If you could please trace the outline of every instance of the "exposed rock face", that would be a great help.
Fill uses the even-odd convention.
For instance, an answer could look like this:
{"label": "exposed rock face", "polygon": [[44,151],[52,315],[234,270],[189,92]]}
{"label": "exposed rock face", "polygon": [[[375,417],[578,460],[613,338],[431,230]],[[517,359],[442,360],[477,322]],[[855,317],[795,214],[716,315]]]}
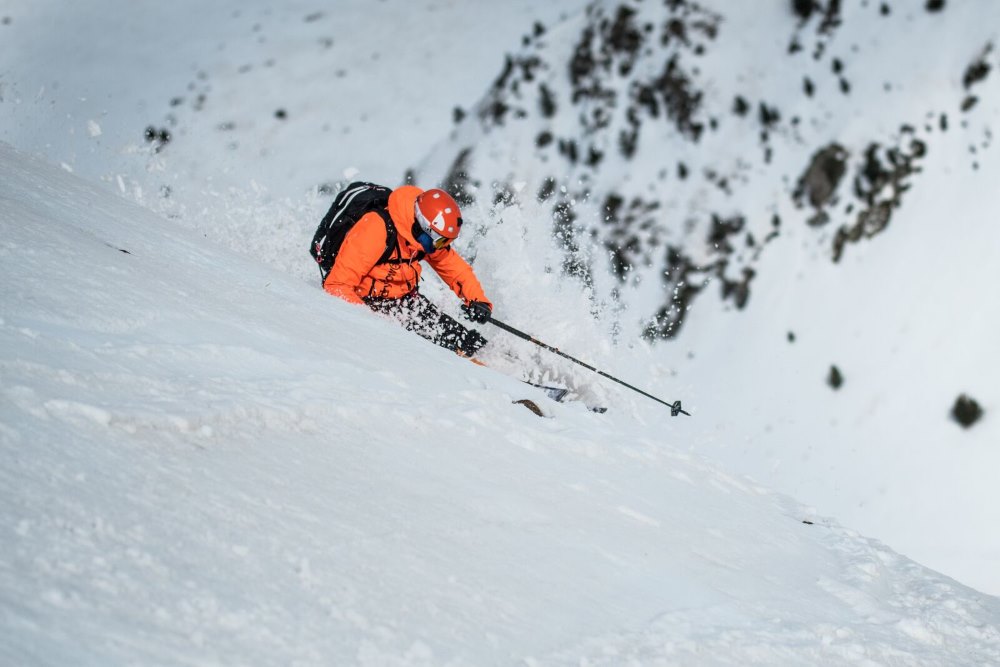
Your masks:
{"label": "exposed rock face", "polygon": [[[855,177],[854,188],[856,197],[862,202],[863,206],[853,223],[841,226],[835,235],[833,247],[833,261],[838,262],[842,256],[845,244],[849,242],[855,243],[864,238],[870,238],[884,231],[890,222],[893,211],[901,206],[903,194],[910,188],[909,178],[919,171],[918,162],[926,153],[926,143],[912,138],[905,148],[891,148],[883,151],[878,144],[871,144],[866,150],[863,166]],[[904,135],[912,134],[911,130],[905,129]]]}
{"label": "exposed rock face", "polygon": [[[881,91],[857,84],[852,75],[880,65],[880,55],[834,45],[843,31],[866,29],[872,36],[906,29],[913,16],[895,12],[889,2],[846,5],[837,0],[794,0],[781,8],[679,0],[595,0],[579,18],[551,30],[536,26],[522,50],[509,56],[485,99],[461,124],[477,123],[479,136],[457,143],[440,163],[449,165],[444,173],[421,174],[424,181],[442,179],[465,203],[475,199],[496,205],[518,204],[526,194],[547,207],[552,233],[566,251],[562,268],[591,286],[597,262],[607,261],[622,290],[653,278],[662,284],[663,304],[644,316],[643,333],[652,339],[678,336],[695,300],[712,293],[728,307],[750,307],[759,262],[782,232],[781,213],[796,211],[792,219],[833,262],[838,262],[853,244],[882,235],[918,181],[934,135],[948,131],[948,109],[921,108],[919,97],[898,105],[900,117],[884,116],[870,126],[869,136],[838,138],[839,129],[866,113],[880,112],[876,94],[892,94],[898,85],[887,78]],[[953,108],[971,114],[994,66],[993,45],[987,43],[964,70],[952,73],[961,90]],[[944,3],[928,4],[923,21],[947,21]],[[748,61],[711,59],[718,53],[734,54],[734,44],[746,44]],[[769,39],[755,43],[754,20]],[[774,192],[770,202],[757,202],[760,191]],[[511,187],[523,179],[528,187]]]}

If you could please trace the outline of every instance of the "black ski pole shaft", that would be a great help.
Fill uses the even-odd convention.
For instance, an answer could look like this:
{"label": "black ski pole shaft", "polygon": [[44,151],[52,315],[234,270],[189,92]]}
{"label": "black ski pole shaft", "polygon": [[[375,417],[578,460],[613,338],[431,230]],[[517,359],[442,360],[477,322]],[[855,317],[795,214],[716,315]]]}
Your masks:
{"label": "black ski pole shaft", "polygon": [[681,413],[691,417],[691,414],[682,409],[680,400],[670,403],[660,399],[640,389],[565,353],[560,350],[541,341],[528,334],[492,317],[489,321],[495,326],[567,359],[636,392],[671,408],[671,415],[676,416]]}

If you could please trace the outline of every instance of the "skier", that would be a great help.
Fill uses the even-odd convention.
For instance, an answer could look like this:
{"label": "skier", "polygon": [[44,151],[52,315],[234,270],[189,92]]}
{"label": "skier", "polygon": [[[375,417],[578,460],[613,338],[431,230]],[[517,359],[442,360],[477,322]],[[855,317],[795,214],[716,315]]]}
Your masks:
{"label": "skier", "polygon": [[423,190],[411,185],[404,185],[389,194],[387,210],[396,231],[396,245],[386,261],[379,262],[386,250],[388,224],[376,211],[368,212],[347,232],[333,265],[323,284],[325,291],[352,303],[364,304],[376,312],[387,314],[401,322],[406,329],[463,356],[472,357],[487,341],[480,333],[466,327],[442,311],[417,290],[424,259],[464,303],[462,310],[470,321],[483,324],[491,319],[492,307],[471,267],[450,245],[459,234],[463,222],[458,204],[448,193],[440,189]]}

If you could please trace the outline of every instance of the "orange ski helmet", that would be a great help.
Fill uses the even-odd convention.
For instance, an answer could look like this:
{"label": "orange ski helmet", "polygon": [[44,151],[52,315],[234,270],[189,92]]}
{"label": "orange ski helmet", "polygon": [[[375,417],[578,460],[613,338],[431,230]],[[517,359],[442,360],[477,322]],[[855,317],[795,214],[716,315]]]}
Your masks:
{"label": "orange ski helmet", "polygon": [[422,230],[435,240],[435,247],[444,247],[458,236],[463,222],[459,206],[447,192],[441,189],[431,189],[424,192],[417,197],[415,207],[415,219]]}

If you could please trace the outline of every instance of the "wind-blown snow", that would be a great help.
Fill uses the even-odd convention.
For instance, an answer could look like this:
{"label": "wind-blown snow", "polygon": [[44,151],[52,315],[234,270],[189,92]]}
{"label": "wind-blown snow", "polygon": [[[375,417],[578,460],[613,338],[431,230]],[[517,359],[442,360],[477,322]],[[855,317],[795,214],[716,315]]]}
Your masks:
{"label": "wind-blown snow", "polygon": [[554,419],[540,419],[511,400],[543,397],[515,380],[472,364],[279,272],[249,261],[72,176],[0,146],[3,299],[0,326],[2,357],[0,529],[5,536],[0,572],[0,662],[7,664],[432,664],[813,663],[967,663],[1000,661],[1000,602],[938,575],[786,499],[681,451],[690,424],[649,408],[640,420],[546,403]]}

